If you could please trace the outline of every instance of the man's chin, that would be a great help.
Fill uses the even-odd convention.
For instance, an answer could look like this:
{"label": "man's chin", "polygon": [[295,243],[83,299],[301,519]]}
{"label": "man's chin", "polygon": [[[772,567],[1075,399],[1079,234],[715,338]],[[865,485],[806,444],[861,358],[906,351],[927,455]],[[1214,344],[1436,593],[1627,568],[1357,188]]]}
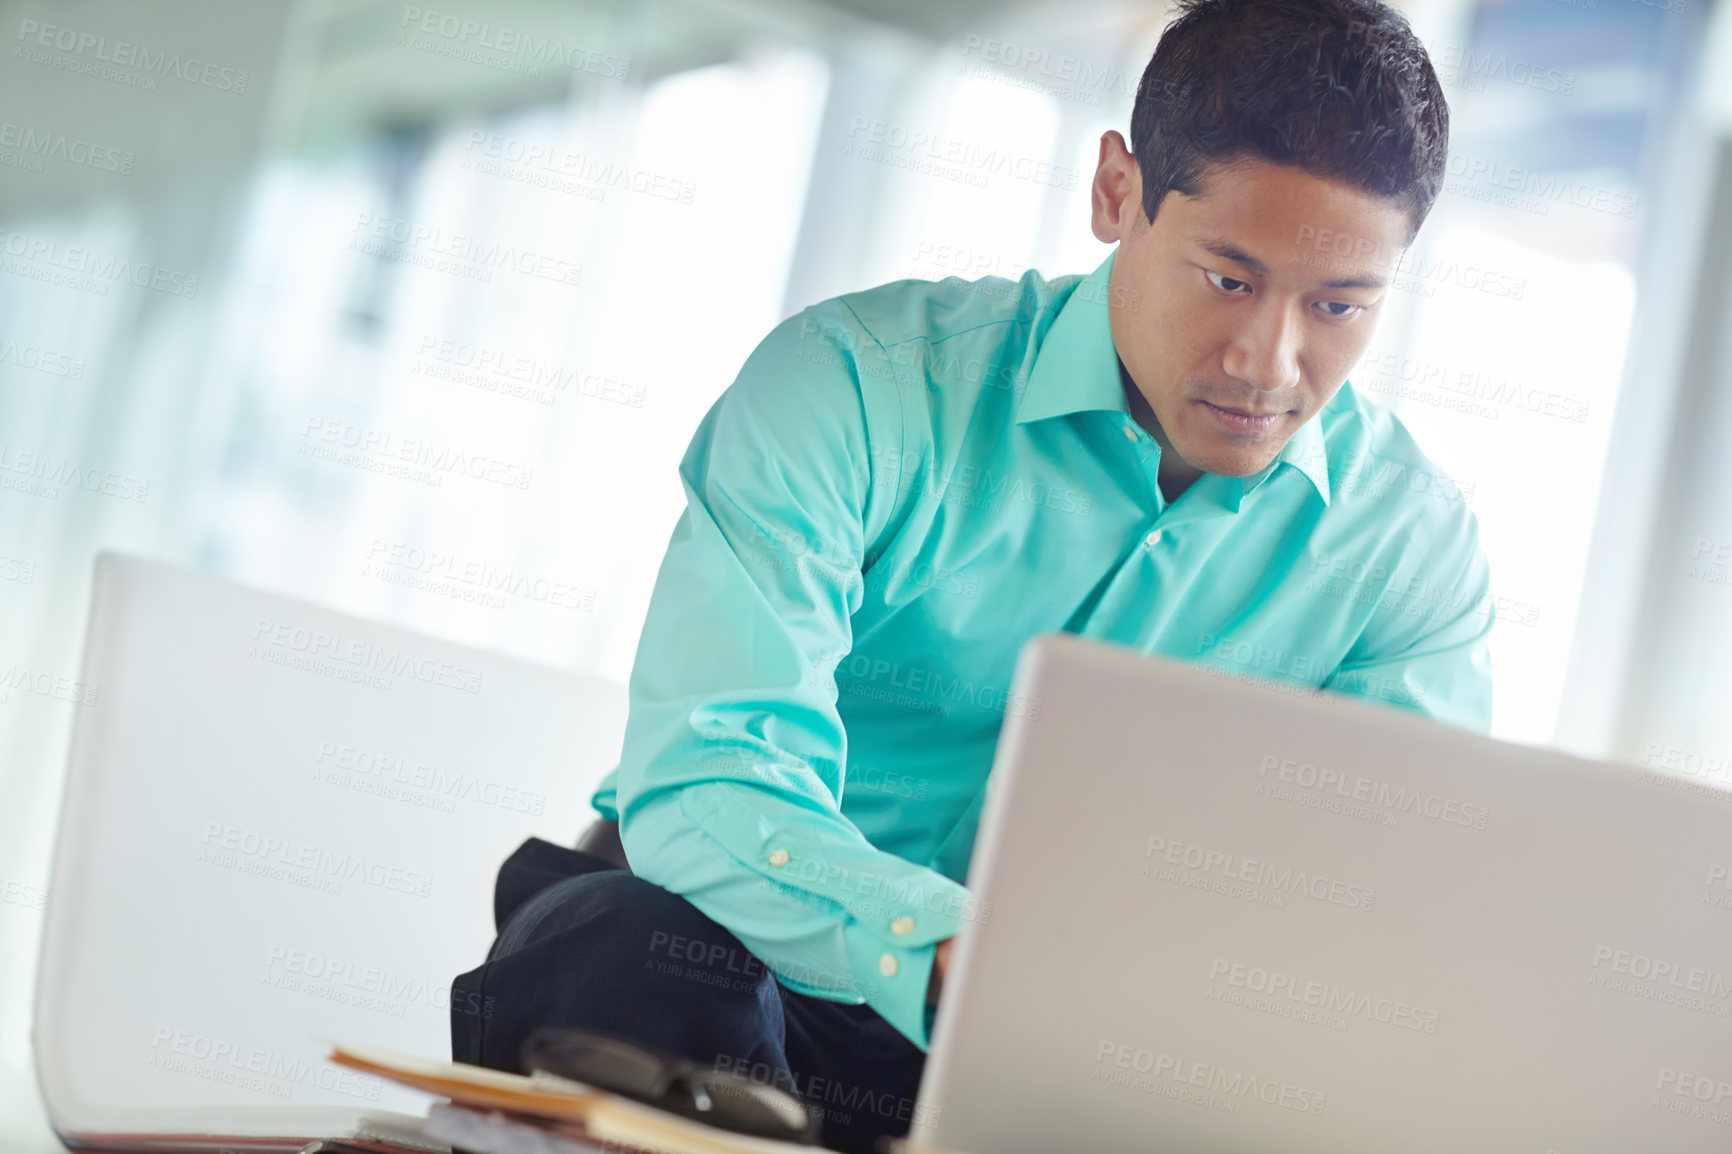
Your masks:
{"label": "man's chin", "polygon": [[1242,446],[1231,449],[1212,448],[1204,450],[1195,455],[1181,452],[1185,459],[1206,472],[1231,477],[1249,477],[1260,473],[1269,467],[1284,446],[1284,442],[1248,449]]}

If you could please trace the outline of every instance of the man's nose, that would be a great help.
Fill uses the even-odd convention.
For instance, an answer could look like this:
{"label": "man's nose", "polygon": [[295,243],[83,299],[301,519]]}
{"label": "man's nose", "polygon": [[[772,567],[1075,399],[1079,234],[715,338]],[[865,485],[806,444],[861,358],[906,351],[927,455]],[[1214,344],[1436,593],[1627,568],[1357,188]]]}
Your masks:
{"label": "man's nose", "polygon": [[1260,391],[1271,392],[1294,388],[1300,383],[1299,354],[1302,330],[1298,307],[1269,302],[1249,316],[1247,325],[1240,329],[1229,343],[1224,358],[1223,371],[1233,377],[1250,383]]}

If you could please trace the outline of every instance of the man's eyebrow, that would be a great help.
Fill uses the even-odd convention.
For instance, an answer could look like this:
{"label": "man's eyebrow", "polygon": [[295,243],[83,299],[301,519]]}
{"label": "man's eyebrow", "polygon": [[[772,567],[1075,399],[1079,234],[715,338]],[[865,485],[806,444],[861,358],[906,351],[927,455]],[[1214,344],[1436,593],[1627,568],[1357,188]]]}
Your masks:
{"label": "man's eyebrow", "polygon": [[1370,274],[1361,276],[1335,279],[1324,283],[1321,287],[1326,288],[1348,288],[1381,289],[1388,286],[1388,279],[1379,275]]}
{"label": "man's eyebrow", "polygon": [[[1259,276],[1269,276],[1269,270],[1267,266],[1229,241],[1212,238],[1193,238],[1195,244],[1214,255],[1237,263]],[[1355,276],[1333,279],[1322,284],[1321,288],[1383,289],[1389,284],[1387,277],[1375,274]]]}
{"label": "man's eyebrow", "polygon": [[1205,250],[1217,256],[1240,264],[1259,276],[1267,276],[1270,270],[1260,261],[1227,240],[1209,238],[1194,238],[1194,243]]}

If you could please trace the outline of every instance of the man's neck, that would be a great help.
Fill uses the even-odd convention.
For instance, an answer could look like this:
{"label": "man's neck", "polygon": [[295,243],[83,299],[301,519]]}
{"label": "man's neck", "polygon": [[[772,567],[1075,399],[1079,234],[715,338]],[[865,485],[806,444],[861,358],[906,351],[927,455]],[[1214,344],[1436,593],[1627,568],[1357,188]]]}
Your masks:
{"label": "man's neck", "polygon": [[1164,502],[1170,505],[1204,473],[1186,461],[1175,451],[1147,401],[1121,365],[1121,380],[1131,417],[1156,440],[1161,452],[1158,473],[1158,482]]}

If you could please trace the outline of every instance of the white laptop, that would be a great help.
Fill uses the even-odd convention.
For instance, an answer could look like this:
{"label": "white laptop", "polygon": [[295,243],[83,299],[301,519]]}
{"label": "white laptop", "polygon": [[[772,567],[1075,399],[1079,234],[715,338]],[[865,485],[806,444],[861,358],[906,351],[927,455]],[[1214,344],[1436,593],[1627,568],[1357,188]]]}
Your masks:
{"label": "white laptop", "polygon": [[1039,713],[1007,721],[969,876],[985,912],[961,937],[915,1114],[916,1141],[973,1154],[1051,1154],[1055,1151],[1299,1154],[1723,1154],[1732,1148],[1732,794],[1635,768],[1490,740],[1388,708],[1332,696],[1295,697],[1120,649],[1053,634],[1030,642],[1018,664],[1015,690],[1041,701]]}
{"label": "white laptop", "polygon": [[528,835],[570,845],[589,819],[589,791],[618,759],[626,712],[624,687],[371,622],[178,567],[107,553],[99,555],[40,959],[34,1027],[37,1074],[52,1126],[72,1146],[97,1149],[297,1150],[310,1139],[362,1134],[410,1141],[427,1097],[327,1063],[325,1038],[438,1058],[450,1055],[451,977],[480,964],[492,940],[492,887],[498,865]]}

